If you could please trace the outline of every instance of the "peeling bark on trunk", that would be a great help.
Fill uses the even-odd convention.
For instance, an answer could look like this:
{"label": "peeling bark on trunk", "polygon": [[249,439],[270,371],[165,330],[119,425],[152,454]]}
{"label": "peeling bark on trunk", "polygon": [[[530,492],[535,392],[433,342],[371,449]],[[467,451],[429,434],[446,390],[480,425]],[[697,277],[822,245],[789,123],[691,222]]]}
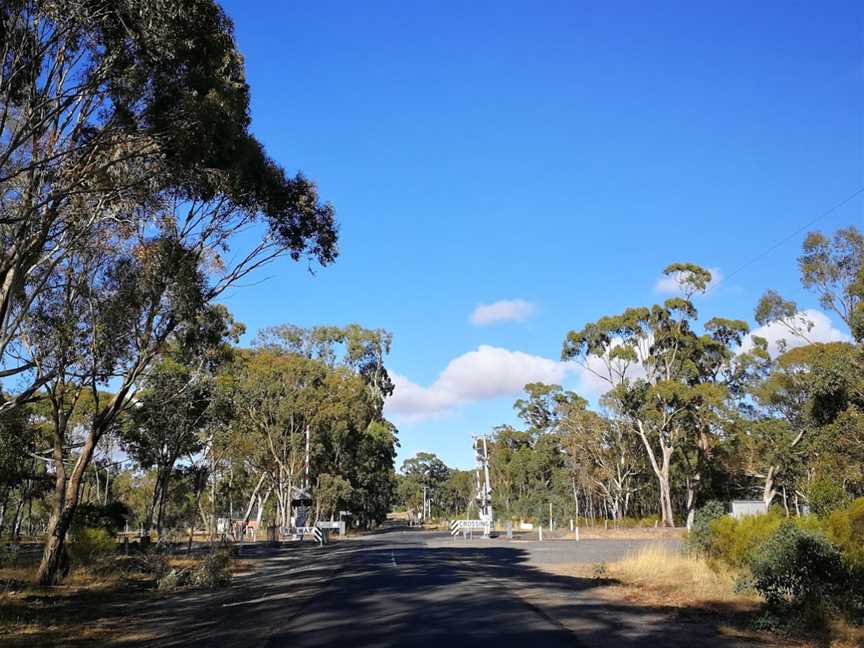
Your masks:
{"label": "peeling bark on trunk", "polygon": [[656,455],[641,421],[637,421],[636,426],[638,434],[646,449],[650,463],[658,480],[659,490],[659,505],[661,516],[661,524],[665,527],[674,527],[674,516],[672,506],[670,476],[671,459],[674,449],[661,441],[661,461],[658,462]]}

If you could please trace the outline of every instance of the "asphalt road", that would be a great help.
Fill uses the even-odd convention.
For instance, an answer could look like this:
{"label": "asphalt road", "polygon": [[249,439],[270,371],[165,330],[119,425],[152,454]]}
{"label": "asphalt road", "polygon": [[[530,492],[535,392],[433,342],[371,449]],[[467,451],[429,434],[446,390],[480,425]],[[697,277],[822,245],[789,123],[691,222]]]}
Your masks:
{"label": "asphalt road", "polygon": [[595,595],[597,580],[549,575],[537,567],[544,562],[598,562],[615,559],[639,546],[639,541],[554,541],[541,544],[493,540],[453,541],[445,534],[393,528],[375,535],[335,543],[322,550],[311,546],[253,550],[254,571],[238,580],[235,588],[207,599],[197,595],[165,600],[144,613],[163,634],[158,640],[130,642],[136,645],[169,646],[254,646],[303,648],[316,646],[377,647],[395,646],[451,648],[464,645],[531,648],[598,646],[605,648],[644,646],[735,646],[748,645],[720,636],[710,621],[670,621],[670,610],[639,607]]}

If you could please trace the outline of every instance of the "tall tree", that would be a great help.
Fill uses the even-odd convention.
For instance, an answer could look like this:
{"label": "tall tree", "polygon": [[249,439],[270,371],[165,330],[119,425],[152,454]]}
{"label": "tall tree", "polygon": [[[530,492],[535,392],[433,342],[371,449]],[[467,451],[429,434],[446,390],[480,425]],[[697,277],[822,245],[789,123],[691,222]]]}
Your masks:
{"label": "tall tree", "polygon": [[[1,169],[5,195],[0,223],[4,252],[0,266],[0,349],[5,375],[15,374],[21,387],[1,405],[11,409],[39,395],[53,401],[55,490],[39,581],[56,583],[66,533],[79,499],[82,480],[98,443],[116,424],[149,367],[169,342],[196,338],[221,315],[208,303],[244,276],[277,256],[305,257],[325,265],[336,257],[336,230],[331,206],[320,204],[314,185],[301,176],[289,179],[249,133],[248,90],[227,17],[211,0],[64,4],[22,0],[4,4],[2,18],[7,40],[0,97]],[[71,469],[66,471],[68,416],[85,390],[91,394],[95,410]],[[251,229],[258,235],[228,263],[224,257],[240,233]],[[106,399],[98,387],[110,383],[117,386],[115,395]]]}
{"label": "tall tree", "polygon": [[[714,319],[706,324],[707,336],[698,336],[690,326],[698,317],[691,297],[706,291],[711,281],[711,273],[693,264],[675,263],[663,271],[681,286],[682,295],[650,308],[630,308],[620,315],[603,318],[567,335],[562,349],[562,359],[577,361],[609,385],[608,399],[628,422],[629,428],[641,441],[658,484],[661,518],[664,526],[674,526],[671,477],[673,464],[693,441],[695,430],[705,430],[705,412],[720,405],[726,395],[726,387],[717,383],[716,374],[730,357],[730,346],[740,342],[740,337],[748,331],[745,323]],[[700,474],[700,467],[694,464],[687,473],[694,479]],[[692,512],[696,500],[693,496],[688,503],[688,514]]]}

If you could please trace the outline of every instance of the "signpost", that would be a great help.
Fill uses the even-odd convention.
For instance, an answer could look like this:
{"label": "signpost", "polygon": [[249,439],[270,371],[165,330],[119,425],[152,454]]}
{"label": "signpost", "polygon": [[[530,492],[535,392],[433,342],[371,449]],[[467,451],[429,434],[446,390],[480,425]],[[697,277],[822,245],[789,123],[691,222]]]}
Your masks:
{"label": "signpost", "polygon": [[488,535],[488,525],[485,521],[477,519],[457,519],[450,522],[450,534],[454,537],[462,533],[467,535],[469,531],[473,533],[473,530],[484,530],[484,535]]}
{"label": "signpost", "polygon": [[339,531],[340,535],[344,535],[345,525],[345,521],[319,521],[315,526],[320,529],[335,530]]}
{"label": "signpost", "polygon": [[494,518],[491,500],[492,491],[490,481],[487,439],[484,435],[480,437],[474,437],[474,446],[477,465],[475,473],[476,481],[476,499],[479,513],[479,517],[483,524],[484,536],[488,537],[491,532],[491,526]]}

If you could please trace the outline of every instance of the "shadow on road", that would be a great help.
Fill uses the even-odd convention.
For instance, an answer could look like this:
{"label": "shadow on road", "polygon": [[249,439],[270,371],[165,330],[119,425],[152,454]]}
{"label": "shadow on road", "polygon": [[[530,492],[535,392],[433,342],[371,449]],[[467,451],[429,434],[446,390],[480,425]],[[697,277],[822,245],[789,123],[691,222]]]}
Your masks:
{"label": "shadow on road", "polygon": [[245,558],[255,564],[255,574],[239,579],[236,586],[225,592],[183,594],[152,603],[134,613],[146,619],[133,643],[137,645],[265,646],[433,646],[448,648],[486,639],[498,647],[603,646],[722,646],[751,645],[718,634],[717,622],[704,619],[670,622],[674,609],[617,603],[597,596],[592,590],[610,581],[551,575],[528,564],[528,551],[510,546],[492,547],[426,546],[429,535],[402,529],[390,529],[374,536],[338,543],[323,550],[310,546],[276,548],[250,547]]}

